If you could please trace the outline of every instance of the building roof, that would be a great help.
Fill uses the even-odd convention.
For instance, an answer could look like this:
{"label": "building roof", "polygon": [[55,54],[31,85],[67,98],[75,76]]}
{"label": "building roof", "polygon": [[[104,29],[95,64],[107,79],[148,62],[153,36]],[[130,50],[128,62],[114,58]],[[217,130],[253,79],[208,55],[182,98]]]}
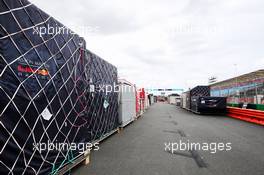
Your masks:
{"label": "building roof", "polygon": [[181,95],[174,93],[176,94],[171,94],[167,96],[179,96]]}
{"label": "building roof", "polygon": [[249,82],[255,81],[258,80],[263,80],[264,82],[264,69],[260,69],[262,70],[259,70],[245,74],[241,75],[237,77],[232,78],[219,82],[215,83],[210,85],[210,87],[222,86],[226,86],[238,83]]}

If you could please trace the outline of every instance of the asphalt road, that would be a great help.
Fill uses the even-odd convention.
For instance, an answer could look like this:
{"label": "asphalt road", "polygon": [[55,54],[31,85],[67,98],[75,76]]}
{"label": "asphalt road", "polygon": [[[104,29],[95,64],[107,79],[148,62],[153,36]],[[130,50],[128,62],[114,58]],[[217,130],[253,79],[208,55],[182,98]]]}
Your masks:
{"label": "asphalt road", "polygon": [[[115,134],[100,144],[100,151],[92,152],[91,159],[91,163],[86,166],[80,166],[73,171],[73,175],[264,175],[264,127],[223,116],[210,116],[196,115],[171,105],[159,103],[153,106],[139,119],[128,126],[119,134]],[[181,143],[198,143],[205,146],[206,144],[212,147],[203,147],[204,150],[197,149],[192,151],[187,149],[183,150],[176,150],[176,145]],[[214,154],[214,144],[218,145],[222,143],[226,145],[223,151],[223,144],[218,151]],[[172,146],[168,143],[174,143],[174,147],[173,155],[171,150]],[[227,143],[231,143],[228,148]]]}

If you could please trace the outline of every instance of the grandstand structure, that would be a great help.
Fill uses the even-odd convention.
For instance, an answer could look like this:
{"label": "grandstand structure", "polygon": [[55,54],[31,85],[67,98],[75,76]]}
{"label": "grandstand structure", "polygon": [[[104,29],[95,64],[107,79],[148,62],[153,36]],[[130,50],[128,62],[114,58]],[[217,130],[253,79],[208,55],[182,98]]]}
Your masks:
{"label": "grandstand structure", "polygon": [[215,96],[228,97],[228,103],[239,104],[239,103],[260,104],[264,104],[264,69],[260,70],[259,70],[245,74],[229,79],[219,82],[210,85],[211,92],[211,96]]}

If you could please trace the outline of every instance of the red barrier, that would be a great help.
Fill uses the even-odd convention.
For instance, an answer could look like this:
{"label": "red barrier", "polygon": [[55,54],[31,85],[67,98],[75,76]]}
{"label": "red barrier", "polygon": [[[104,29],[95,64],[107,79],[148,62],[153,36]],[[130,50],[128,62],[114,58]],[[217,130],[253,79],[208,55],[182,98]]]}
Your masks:
{"label": "red barrier", "polygon": [[264,125],[264,111],[255,110],[249,109],[244,109],[231,107],[227,107],[228,116],[238,119],[262,125]]}

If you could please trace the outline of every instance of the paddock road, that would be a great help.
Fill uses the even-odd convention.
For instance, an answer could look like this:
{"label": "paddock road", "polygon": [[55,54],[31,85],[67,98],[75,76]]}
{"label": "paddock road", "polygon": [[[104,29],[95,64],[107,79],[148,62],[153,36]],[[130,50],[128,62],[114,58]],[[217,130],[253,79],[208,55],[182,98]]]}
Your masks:
{"label": "paddock road", "polygon": [[[136,121],[129,125],[119,134],[115,134],[100,144],[100,150],[92,152],[90,165],[80,166],[71,171],[75,175],[176,175],[264,175],[264,127],[223,116],[196,115],[175,106],[163,103],[157,103],[149,108],[145,114]],[[180,143],[190,144],[195,143],[203,145],[203,150],[199,149],[195,149],[175,150]],[[216,144],[220,149],[214,149]],[[206,145],[210,147],[206,150]],[[172,154],[172,147],[174,150]]]}

